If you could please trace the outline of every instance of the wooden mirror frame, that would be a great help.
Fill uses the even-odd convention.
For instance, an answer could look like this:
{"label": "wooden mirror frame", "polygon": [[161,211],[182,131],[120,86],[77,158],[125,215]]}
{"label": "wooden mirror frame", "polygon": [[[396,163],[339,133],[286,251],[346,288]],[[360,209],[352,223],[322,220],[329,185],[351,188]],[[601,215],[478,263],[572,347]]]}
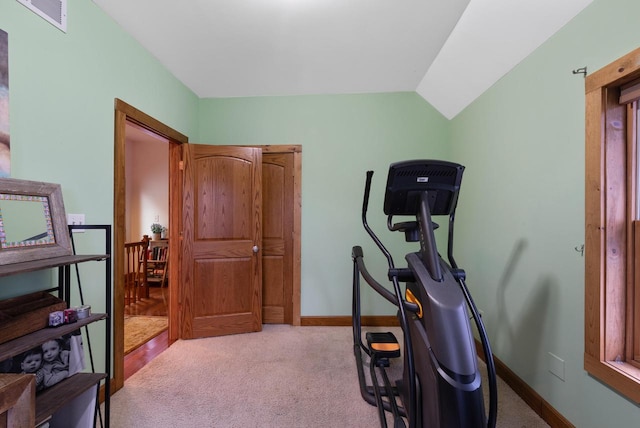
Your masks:
{"label": "wooden mirror frame", "polygon": [[0,194],[47,197],[51,222],[53,230],[55,243],[51,243],[8,248],[0,248],[0,265],[71,255],[72,252],[61,188],[59,184],[41,182],[7,178],[0,178]]}

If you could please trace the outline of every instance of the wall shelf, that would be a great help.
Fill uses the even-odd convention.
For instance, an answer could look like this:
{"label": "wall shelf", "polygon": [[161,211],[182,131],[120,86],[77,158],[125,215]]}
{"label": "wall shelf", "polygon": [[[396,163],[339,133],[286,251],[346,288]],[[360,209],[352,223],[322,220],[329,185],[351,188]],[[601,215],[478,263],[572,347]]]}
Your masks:
{"label": "wall shelf", "polygon": [[0,265],[0,277],[4,277],[23,273],[37,271],[49,268],[61,267],[88,261],[102,261],[109,257],[106,255],[69,255],[45,259],[41,259],[15,263]]}
{"label": "wall shelf", "polygon": [[[0,266],[0,278],[19,274],[50,269],[58,269],[58,285],[45,291],[53,291],[71,307],[71,267],[83,262],[96,261],[104,262],[105,296],[106,313],[96,313],[72,323],[52,328],[44,328],[0,344],[0,361],[6,360],[29,350],[46,342],[85,328],[84,334],[88,347],[91,372],[81,372],[64,379],[36,394],[35,411],[35,421],[36,427],[52,418],[68,418],[68,406],[77,406],[81,403],[85,403],[83,397],[89,394],[94,396],[93,425],[95,425],[99,407],[98,394],[100,384],[104,381],[105,394],[104,409],[104,420],[100,417],[102,427],[109,427],[110,400],[111,332],[111,225],[81,225],[84,230],[102,230],[105,235],[105,254],[91,255],[78,255],[72,254],[4,264]],[[98,321],[105,321],[105,363],[104,372],[96,372],[94,364],[87,326]],[[77,279],[80,298],[80,304],[84,305],[79,275]],[[69,233],[77,227],[69,226]],[[65,424],[75,425],[65,419]],[[80,404],[88,409],[87,404]],[[73,247],[73,236],[71,242]]]}
{"label": "wall shelf", "polygon": [[36,397],[36,417],[35,415],[36,426],[46,421],[54,414],[63,407],[86,391],[93,387],[97,387],[98,383],[103,379],[105,379],[107,375],[103,373],[78,373],[41,392]]}
{"label": "wall shelf", "polygon": [[3,361],[15,355],[17,355],[47,341],[73,332],[93,322],[107,318],[107,314],[93,314],[89,317],[70,324],[64,324],[58,327],[41,329],[29,334],[17,338],[4,343],[0,344],[0,361]]}

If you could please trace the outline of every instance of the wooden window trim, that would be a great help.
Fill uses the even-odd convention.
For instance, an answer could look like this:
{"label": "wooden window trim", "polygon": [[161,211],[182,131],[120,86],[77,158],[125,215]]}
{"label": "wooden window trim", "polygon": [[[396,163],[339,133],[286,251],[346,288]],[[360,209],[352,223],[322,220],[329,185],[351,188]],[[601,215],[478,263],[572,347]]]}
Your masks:
{"label": "wooden window trim", "polygon": [[629,120],[629,107],[619,104],[620,87],[640,77],[640,48],[628,54],[588,76],[585,83],[585,264],[585,344],[584,367],[587,372],[636,403],[640,403],[640,365],[635,365],[634,358],[640,345],[637,340],[633,342],[633,331],[637,321],[634,316],[634,302],[638,301],[638,293],[632,285],[635,274],[632,258],[635,251],[634,234],[627,217],[634,211],[631,192],[635,186],[635,180],[629,181],[627,171],[635,169],[634,161],[627,151],[629,146],[627,136],[635,126],[635,119]]}
{"label": "wooden window trim", "polygon": [[638,337],[640,330],[636,308],[640,308],[637,303],[640,289],[636,284],[640,284],[640,269],[636,268],[640,254],[640,224],[638,220],[637,203],[637,184],[638,180],[637,149],[637,126],[638,102],[634,101],[626,105],[626,115],[627,121],[626,132],[627,154],[627,168],[629,172],[627,179],[627,224],[628,228],[627,237],[629,256],[627,262],[627,286],[626,325],[627,329],[626,340],[626,360],[635,367],[640,369],[640,363],[638,359],[640,343]]}

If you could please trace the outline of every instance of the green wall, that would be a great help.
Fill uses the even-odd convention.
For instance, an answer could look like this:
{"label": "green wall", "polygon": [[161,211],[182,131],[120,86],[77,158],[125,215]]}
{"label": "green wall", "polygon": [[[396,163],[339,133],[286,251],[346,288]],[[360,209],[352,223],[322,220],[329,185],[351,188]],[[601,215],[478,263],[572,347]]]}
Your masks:
{"label": "green wall", "polygon": [[[90,1],[69,1],[68,6],[68,32],[63,33],[14,0],[2,0],[0,4],[0,29],[8,33],[9,56],[10,123],[12,178],[61,183],[67,213],[85,213],[87,224],[112,224],[113,207],[114,99],[120,98],[186,135],[196,133],[198,98]],[[95,311],[104,311],[105,292],[103,267],[95,262],[80,266],[85,299]],[[52,274],[48,273],[35,273],[18,277],[2,278],[0,282],[0,297],[7,297],[49,286]],[[99,232],[88,232],[78,236],[78,247],[80,252],[99,253],[104,252],[104,240]],[[98,361],[102,361],[103,326],[92,326]]]}
{"label": "green wall", "polygon": [[[384,280],[386,263],[362,227],[361,212],[366,170],[375,170],[369,213],[370,224],[399,256],[396,263],[404,264],[403,255],[406,247],[399,233],[388,233],[382,207],[383,192],[389,163],[410,158],[448,158],[449,122],[415,93],[393,93],[387,94],[203,99],[200,104],[199,142],[207,144],[302,144],[302,259],[301,316],[328,315],[349,315],[351,302],[351,249],[353,245],[361,245],[371,270]],[[363,298],[363,305],[368,313],[395,313],[392,306],[366,292]]]}
{"label": "green wall", "polygon": [[[639,408],[593,379],[583,370],[584,318],[584,257],[574,249],[584,244],[584,78],[571,71],[586,65],[591,73],[640,45],[640,30],[637,24],[640,3],[635,0],[597,0],[451,122],[452,157],[467,166],[459,208],[458,248],[459,262],[466,270],[478,306],[482,309],[496,355],[578,427],[638,427]],[[564,381],[549,371],[554,359],[549,352],[564,360]]]}
{"label": "green wall", "polygon": [[[65,35],[15,1],[0,1],[0,29],[9,32],[10,68],[10,121],[13,177],[62,183],[67,212],[84,212],[89,223],[113,223],[113,100],[117,97],[203,144],[301,144],[303,149],[302,206],[302,316],[345,315],[350,313],[351,246],[361,243],[371,270],[383,279],[386,264],[361,227],[360,216],[365,170],[376,170],[368,219],[396,255],[413,248],[386,230],[381,207],[388,163],[409,158],[441,158],[460,162],[467,167],[460,200],[456,245],[457,260],[468,272],[468,282],[484,315],[496,354],[578,427],[636,427],[640,409],[587,375],[582,368],[583,338],[583,258],[574,250],[584,242],[584,80],[570,71],[583,66],[596,70],[640,45],[640,31],[636,23],[640,5],[636,0],[597,0],[564,28],[453,120],[448,121],[414,93],[215,99],[198,99],[90,1],[69,1],[69,30]],[[49,279],[35,276],[0,281],[0,296],[14,295]],[[100,280],[87,277],[88,301],[99,310],[103,293]],[[387,305],[369,292],[362,303],[373,314],[394,313]],[[564,381],[549,372],[550,352],[564,361]],[[99,251],[102,243],[86,234],[78,239],[90,250]]]}

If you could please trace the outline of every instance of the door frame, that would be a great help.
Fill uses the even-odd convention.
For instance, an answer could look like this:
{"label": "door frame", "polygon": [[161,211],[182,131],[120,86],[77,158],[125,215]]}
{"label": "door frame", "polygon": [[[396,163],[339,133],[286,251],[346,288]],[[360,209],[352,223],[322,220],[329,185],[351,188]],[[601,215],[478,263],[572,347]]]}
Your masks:
{"label": "door frame", "polygon": [[124,386],[124,266],[119,260],[124,260],[126,191],[125,180],[126,126],[127,120],[169,140],[169,238],[170,245],[169,258],[169,344],[177,339],[177,311],[175,311],[177,300],[174,296],[176,289],[178,275],[179,238],[181,211],[178,203],[172,203],[172,201],[180,201],[182,184],[182,176],[179,172],[181,156],[181,145],[189,141],[188,137],[171,128],[152,117],[121,100],[116,98],[114,103],[115,111],[114,140],[114,186],[113,249],[112,253],[114,270],[113,283],[113,367],[112,394]]}
{"label": "door frame", "polygon": [[[125,257],[123,251],[125,240],[125,167],[126,125],[127,121],[135,123],[150,131],[166,138],[170,141],[169,154],[169,197],[170,201],[169,226],[170,237],[169,284],[177,284],[180,277],[179,263],[180,247],[180,232],[182,228],[182,220],[181,203],[170,203],[182,200],[182,172],[180,171],[182,158],[182,145],[190,142],[188,137],[116,97],[114,101],[115,114],[114,137],[114,176],[113,261],[121,260]],[[302,199],[302,145],[251,145],[262,149],[263,153],[294,153],[294,209],[293,256],[292,325],[301,326],[301,221]],[[124,287],[123,276],[124,272],[122,263],[112,263],[114,269],[113,292],[113,376],[111,390],[112,394],[124,386]],[[179,325],[179,303],[177,286],[169,287],[169,344],[178,339]]]}

